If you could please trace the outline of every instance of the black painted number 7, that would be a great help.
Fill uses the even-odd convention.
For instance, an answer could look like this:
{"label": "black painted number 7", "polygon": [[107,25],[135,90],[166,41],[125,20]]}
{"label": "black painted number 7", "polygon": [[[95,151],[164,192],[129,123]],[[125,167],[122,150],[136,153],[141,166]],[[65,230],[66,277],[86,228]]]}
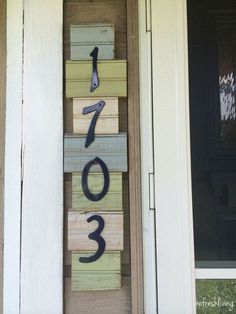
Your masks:
{"label": "black painted number 7", "polygon": [[85,145],[86,149],[94,140],[95,136],[95,129],[97,121],[98,118],[101,112],[105,105],[105,101],[101,101],[97,103],[96,104],[83,108],[83,115],[85,115],[95,111],[95,113],[89,127],[88,133],[86,139]]}

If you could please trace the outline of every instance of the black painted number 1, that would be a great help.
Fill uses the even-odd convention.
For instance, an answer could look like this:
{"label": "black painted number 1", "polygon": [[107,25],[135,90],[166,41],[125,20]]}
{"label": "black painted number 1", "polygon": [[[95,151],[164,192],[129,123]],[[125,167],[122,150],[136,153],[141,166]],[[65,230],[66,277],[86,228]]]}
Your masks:
{"label": "black painted number 1", "polygon": [[83,115],[85,115],[95,111],[95,113],[89,127],[88,133],[86,139],[85,146],[86,148],[94,141],[95,137],[95,129],[97,121],[98,118],[105,105],[105,102],[103,101],[99,101],[99,102],[93,105],[83,108]]}

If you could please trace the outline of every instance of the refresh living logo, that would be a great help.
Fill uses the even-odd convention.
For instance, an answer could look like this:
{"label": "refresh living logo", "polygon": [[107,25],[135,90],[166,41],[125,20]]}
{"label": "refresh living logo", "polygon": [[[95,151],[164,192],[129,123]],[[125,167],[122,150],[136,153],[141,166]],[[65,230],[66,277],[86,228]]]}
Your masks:
{"label": "refresh living logo", "polygon": [[202,300],[198,300],[196,303],[197,307],[200,308],[213,308],[211,309],[218,308],[227,308],[229,312],[233,312],[235,305],[234,301],[228,301],[224,300],[220,297],[218,297],[214,296],[213,298],[209,299],[208,299],[205,297],[202,298]]}

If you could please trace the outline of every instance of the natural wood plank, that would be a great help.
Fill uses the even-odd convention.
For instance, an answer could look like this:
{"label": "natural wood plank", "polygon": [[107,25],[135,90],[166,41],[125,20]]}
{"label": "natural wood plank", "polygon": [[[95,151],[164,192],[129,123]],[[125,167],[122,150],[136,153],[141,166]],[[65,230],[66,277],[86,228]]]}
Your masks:
{"label": "natural wood plank", "polygon": [[89,239],[89,234],[93,232],[97,229],[98,225],[97,221],[93,221],[89,223],[87,221],[88,218],[94,215],[100,215],[104,220],[105,224],[104,229],[101,235],[104,239],[106,243],[106,250],[108,251],[123,250],[123,212],[112,212],[114,213],[106,212],[90,212],[68,211],[68,250],[77,251],[83,250],[84,251],[88,251],[97,250],[97,242]]}
{"label": "natural wood plank", "polygon": [[140,145],[140,115],[139,92],[140,88],[139,83],[139,49],[138,14],[138,0],[127,1],[127,27],[128,45],[127,49],[128,67],[128,84],[129,88],[128,93],[128,104],[129,112],[128,117],[129,151],[129,172],[130,214],[131,260],[131,268],[132,314],[144,314],[144,299],[143,276],[143,258],[142,245],[143,241],[142,236],[142,216],[141,183],[141,168]]}
{"label": "natural wood plank", "polygon": [[119,133],[118,109],[118,97],[104,97],[102,98],[73,98],[73,132],[80,134],[87,134],[91,122],[95,112],[89,114],[83,115],[83,108],[93,105],[97,103],[102,100],[105,102],[105,105],[101,112],[97,121],[95,130],[95,134],[115,134]]}
{"label": "natural wood plank", "polygon": [[89,314],[93,313],[104,314],[131,314],[130,289],[130,277],[124,278],[123,276],[121,285],[122,289],[118,290],[106,291],[71,291],[71,279],[65,279],[65,298],[66,302],[65,305],[65,313],[70,314]]}
{"label": "natural wood plank", "polygon": [[62,86],[63,71],[62,62],[62,26],[63,0],[50,0],[43,2],[36,0],[24,1],[24,64],[23,115],[22,119],[24,122],[22,147],[24,147],[23,161],[24,169],[23,173],[22,204],[21,273],[21,303],[20,312],[24,313],[63,314],[63,272],[63,174],[63,132],[62,97],[63,93]]}
{"label": "natural wood plank", "polygon": [[[121,133],[117,135],[97,135],[94,142],[87,148],[85,148],[85,137],[76,135],[66,134],[64,144],[64,172],[82,172],[86,164],[97,156],[104,161],[107,166],[109,171],[122,172],[127,172],[127,137],[125,133]],[[92,172],[100,172],[101,170],[100,166],[95,165],[89,170]]]}
{"label": "natural wood plank", "polygon": [[100,83],[97,89],[90,93],[91,78],[92,74],[92,61],[66,61],[66,97],[92,97],[111,96],[124,97],[127,95],[126,60],[108,60],[98,61],[97,65],[98,69],[99,81]]}
{"label": "natural wood plank", "polygon": [[[111,172],[109,175],[110,177],[110,181],[109,190],[105,197],[99,201],[95,202],[92,202],[86,198],[83,191],[81,182],[82,180],[82,175],[78,173],[72,173],[72,208],[76,210],[76,209],[81,210],[113,210],[122,210],[122,173]],[[103,174],[99,173],[90,173],[88,177],[88,185],[91,192],[95,194],[99,193],[103,187],[104,178]]]}
{"label": "natural wood plank", "polygon": [[88,24],[81,25],[82,24],[70,25],[70,37],[71,53],[70,60],[91,60],[90,54],[94,47],[98,47],[99,51],[98,52],[98,59],[114,59],[114,25],[106,24],[92,24],[88,25]]}
{"label": "natural wood plank", "polygon": [[79,260],[80,257],[86,257],[90,256],[94,254],[94,252],[72,252],[72,290],[77,291],[82,290],[109,290],[120,289],[121,285],[121,265],[120,252],[106,252],[96,261],[92,263],[81,263]]}
{"label": "natural wood plank", "polygon": [[5,157],[4,159],[5,149],[5,115],[6,93],[6,0],[0,0],[0,13],[1,17],[0,22],[0,122],[1,126],[0,131],[0,312],[4,311],[3,310],[3,245],[4,211],[4,163]]}

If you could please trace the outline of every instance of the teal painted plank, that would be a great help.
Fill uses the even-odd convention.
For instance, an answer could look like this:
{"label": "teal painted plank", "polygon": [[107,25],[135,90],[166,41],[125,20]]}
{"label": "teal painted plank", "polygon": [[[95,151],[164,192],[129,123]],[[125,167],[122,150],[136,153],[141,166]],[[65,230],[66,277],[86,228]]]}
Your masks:
{"label": "teal painted plank", "polygon": [[98,55],[98,59],[114,59],[114,25],[108,24],[93,24],[91,25],[71,25],[70,30],[71,57],[71,60],[91,60],[90,54],[94,47],[98,47],[99,50]]}
{"label": "teal painted plank", "polygon": [[[82,172],[86,164],[90,161],[97,157],[103,160],[107,166],[109,171],[122,172],[127,172],[127,137],[126,133],[119,133],[121,134],[109,135],[97,135],[94,142],[87,148],[85,148],[85,141],[86,137],[72,134],[66,134],[64,140],[64,172]],[[101,172],[100,166],[94,166],[89,170],[92,172]]]}

